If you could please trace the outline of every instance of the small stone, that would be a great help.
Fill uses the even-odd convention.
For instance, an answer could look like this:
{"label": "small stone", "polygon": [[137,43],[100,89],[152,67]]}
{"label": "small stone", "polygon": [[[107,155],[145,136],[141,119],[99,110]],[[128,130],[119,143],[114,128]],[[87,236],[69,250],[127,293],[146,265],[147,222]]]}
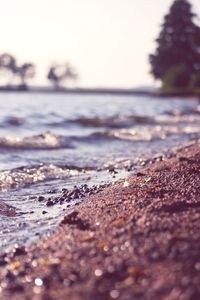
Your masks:
{"label": "small stone", "polygon": [[35,285],[38,286],[42,286],[43,284],[43,282],[41,278],[36,278],[35,281]]}
{"label": "small stone", "polygon": [[134,266],[130,266],[127,271],[130,276],[138,277],[142,276],[146,275],[145,274],[143,270],[139,268]]}
{"label": "small stone", "polygon": [[53,206],[54,204],[54,202],[50,199],[49,199],[46,204],[46,206]]}
{"label": "small stone", "polygon": [[112,290],[110,293],[110,297],[113,299],[117,299],[119,296],[119,291],[117,290]]}
{"label": "small stone", "polygon": [[49,189],[49,194],[54,194],[58,192],[58,190],[56,189],[51,189],[50,191]]}
{"label": "small stone", "polygon": [[90,226],[88,222],[89,221],[83,220],[80,218],[78,218],[78,216],[79,212],[75,211],[69,214],[64,217],[60,224],[64,224],[75,225],[81,230],[89,230]]}
{"label": "small stone", "polygon": [[122,218],[117,220],[116,219],[115,224],[118,226],[124,226],[125,224],[125,220]]}
{"label": "small stone", "polygon": [[123,187],[128,187],[129,186],[129,182],[127,181],[125,181],[123,185]]}
{"label": "small stone", "polygon": [[103,251],[107,252],[109,249],[108,245],[106,243],[102,242],[97,242],[96,244],[96,248]]}
{"label": "small stone", "polygon": [[7,263],[8,262],[4,259],[6,258],[0,257],[0,267],[3,266],[5,266]]}
{"label": "small stone", "polygon": [[163,164],[159,165],[159,166],[155,168],[155,172],[170,171],[171,169],[172,168],[168,165],[166,164]]}
{"label": "small stone", "polygon": [[27,252],[24,246],[20,247],[16,247],[14,250],[14,256],[26,255],[27,253]]}
{"label": "small stone", "polygon": [[198,271],[200,271],[200,262],[197,262],[195,265],[195,269]]}
{"label": "small stone", "polygon": [[145,174],[140,172],[138,172],[137,171],[136,176],[139,177],[145,176]]}
{"label": "small stone", "polygon": [[110,167],[107,169],[109,170],[107,171],[111,173],[114,172],[115,168],[114,170],[114,167]]}
{"label": "small stone", "polygon": [[94,273],[96,277],[98,277],[102,276],[103,272],[101,269],[96,269]]}
{"label": "small stone", "polygon": [[80,238],[81,243],[82,242],[90,241],[94,239],[94,234],[95,236],[94,232],[89,232],[85,234]]}
{"label": "small stone", "polygon": [[16,270],[17,270],[21,268],[21,263],[18,261],[16,261],[8,265],[7,269],[9,270],[13,270],[11,271]]}
{"label": "small stone", "polygon": [[38,199],[39,202],[41,202],[45,200],[45,197],[43,196],[39,196]]}

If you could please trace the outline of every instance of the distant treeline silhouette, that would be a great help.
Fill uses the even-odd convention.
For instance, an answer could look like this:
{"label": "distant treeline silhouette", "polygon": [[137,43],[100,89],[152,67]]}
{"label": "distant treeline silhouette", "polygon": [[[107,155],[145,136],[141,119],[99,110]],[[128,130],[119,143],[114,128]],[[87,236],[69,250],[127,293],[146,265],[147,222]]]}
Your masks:
{"label": "distant treeline silhouette", "polygon": [[[4,87],[8,88],[16,85],[20,89],[28,89],[28,85],[30,80],[34,78],[36,74],[36,68],[34,64],[29,62],[25,62],[20,65],[14,56],[8,53],[0,54],[0,78],[4,79]],[[71,65],[70,63],[65,63],[61,64],[55,64],[51,65],[48,71],[46,77],[56,90],[66,86],[68,81],[75,81],[78,79],[78,75],[75,69]]]}

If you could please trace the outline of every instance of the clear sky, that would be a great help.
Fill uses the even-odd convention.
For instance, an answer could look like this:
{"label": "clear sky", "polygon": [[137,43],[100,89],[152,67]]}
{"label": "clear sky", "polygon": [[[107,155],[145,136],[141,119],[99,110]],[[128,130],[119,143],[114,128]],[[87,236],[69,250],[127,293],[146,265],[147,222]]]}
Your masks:
{"label": "clear sky", "polygon": [[[168,10],[173,0],[0,0],[0,52],[9,52],[16,56],[19,62],[28,61],[34,62],[37,66],[37,77],[34,83],[41,84],[46,84],[45,73],[52,62],[56,62],[61,63],[65,61],[70,61],[76,68],[80,74],[80,80],[79,85],[82,86],[132,87],[145,85],[152,85],[154,82],[149,74],[148,54],[152,52],[155,47],[154,40],[157,36],[159,31],[159,27],[163,20],[163,16]],[[200,15],[199,0],[191,0],[195,11]]]}

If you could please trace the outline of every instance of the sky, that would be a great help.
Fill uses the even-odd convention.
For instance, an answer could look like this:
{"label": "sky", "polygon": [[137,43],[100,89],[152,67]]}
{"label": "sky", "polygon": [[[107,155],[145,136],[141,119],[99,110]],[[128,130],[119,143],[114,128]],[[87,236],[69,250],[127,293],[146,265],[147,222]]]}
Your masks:
{"label": "sky", "polygon": [[[15,55],[19,63],[28,62],[34,62],[37,67],[37,76],[33,83],[41,85],[47,84],[46,75],[49,66],[53,63],[62,63],[69,61],[77,70],[80,78],[77,84],[82,87],[108,87],[129,88],[143,86],[156,85],[149,72],[148,55],[155,50],[155,40],[158,35],[163,19],[173,1],[169,0],[58,0],[0,0],[0,53],[7,52]],[[194,10],[200,16],[199,0],[191,0]]]}

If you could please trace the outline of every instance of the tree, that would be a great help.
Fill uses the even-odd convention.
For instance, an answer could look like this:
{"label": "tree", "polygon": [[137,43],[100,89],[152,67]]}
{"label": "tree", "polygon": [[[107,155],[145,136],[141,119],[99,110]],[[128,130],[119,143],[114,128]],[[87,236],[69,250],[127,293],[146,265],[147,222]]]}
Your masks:
{"label": "tree", "polygon": [[75,81],[78,79],[78,75],[74,68],[68,63],[64,64],[61,65],[57,64],[56,64],[50,67],[49,71],[47,75],[48,80],[54,85],[56,89],[61,88],[62,85],[68,81]]}
{"label": "tree", "polygon": [[16,59],[14,58],[15,57],[7,53],[4,53],[0,55],[0,68],[7,68],[14,69],[16,65]]}
{"label": "tree", "polygon": [[[165,16],[161,31],[157,40],[157,47],[154,55],[150,55],[151,72],[155,79],[159,79],[163,82],[164,78],[168,77],[168,72],[171,73],[173,68],[178,68],[179,72],[179,79],[173,81],[174,87],[185,87],[188,83],[188,75],[190,79],[200,73],[200,29],[194,21],[196,15],[192,13],[191,4],[186,0],[175,0],[172,5],[168,14]],[[180,73],[181,68],[183,70],[183,74]]]}
{"label": "tree", "polygon": [[27,81],[35,76],[35,66],[31,63],[25,63],[20,66],[18,68],[17,66],[15,72],[18,76],[20,78],[21,82],[20,86],[25,87],[27,87]]}
{"label": "tree", "polygon": [[35,76],[35,66],[31,63],[23,63],[22,65],[18,65],[16,60],[15,57],[10,54],[6,53],[4,53],[0,55],[0,69],[3,73],[5,77],[5,73],[7,73],[9,74],[11,78],[9,84],[14,82],[16,78],[20,80],[20,82],[19,86],[25,88],[27,88],[27,81]]}
{"label": "tree", "polygon": [[9,78],[8,83],[8,84],[13,81],[14,74],[16,69],[16,60],[13,55],[6,53],[4,53],[0,55],[0,70],[2,74],[3,72],[3,76],[5,79],[7,74]]}

